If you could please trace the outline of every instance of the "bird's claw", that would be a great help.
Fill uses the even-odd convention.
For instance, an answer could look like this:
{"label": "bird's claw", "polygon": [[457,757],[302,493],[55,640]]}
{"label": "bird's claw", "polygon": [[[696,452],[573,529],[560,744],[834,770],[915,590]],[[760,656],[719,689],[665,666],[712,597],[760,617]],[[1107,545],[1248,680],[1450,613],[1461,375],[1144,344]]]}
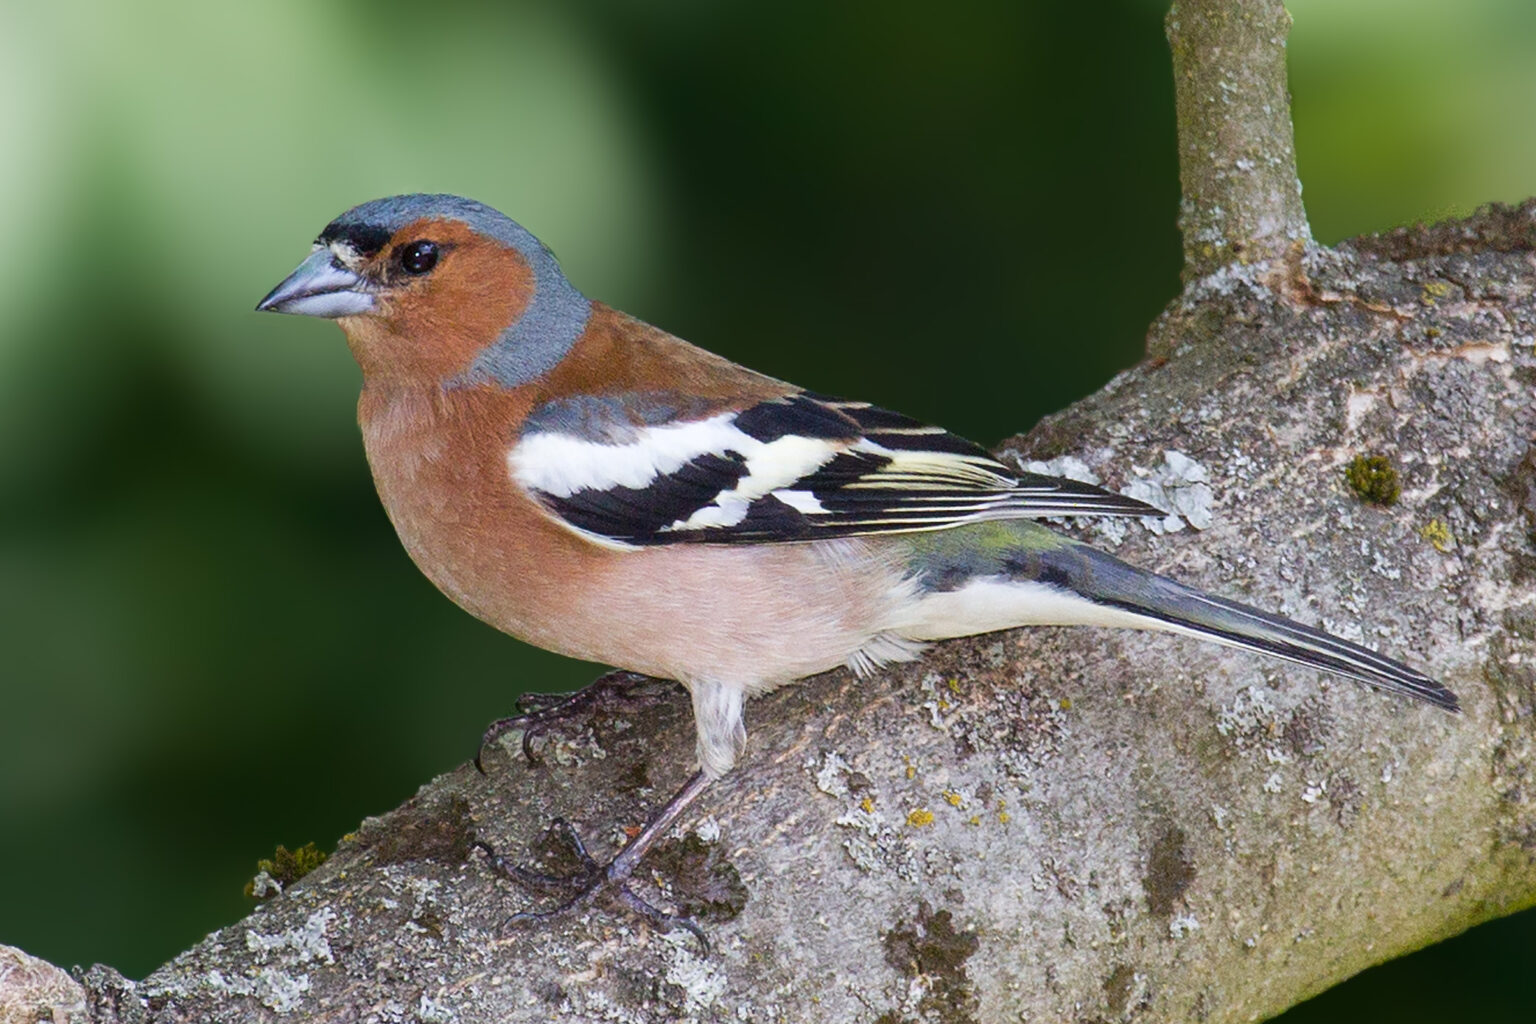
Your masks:
{"label": "bird's claw", "polygon": [[557,833],[570,846],[581,867],[569,875],[561,876],[537,872],[512,863],[481,839],[470,844],[485,853],[492,870],[523,888],[542,894],[564,891],[571,894],[554,908],[541,911],[521,911],[510,916],[505,923],[510,925],[550,921],[605,894],[610,894],[615,901],[661,930],[683,928],[698,942],[703,954],[708,955],[711,947],[702,929],[687,917],[661,909],[633,891],[629,883],[631,872],[616,859],[605,865],[598,863],[590,854],[575,829],[563,819],[555,819],[550,825],[549,834]]}
{"label": "bird's claw", "polygon": [[[607,673],[582,689],[568,694],[527,693],[520,696],[516,703],[519,713],[493,722],[484,733],[474,761],[477,770],[485,774],[482,760],[485,749],[509,732],[522,730],[521,749],[527,764],[540,764],[542,759],[534,743],[550,728],[582,712],[595,709],[643,706],[659,700],[660,691],[650,693],[640,692],[646,683],[657,682],[644,675],[620,670]],[[671,686],[663,684],[669,692]]]}
{"label": "bird's claw", "polygon": [[567,890],[600,874],[603,867],[590,855],[576,830],[565,819],[557,818],[551,822],[546,835],[559,834],[559,838],[569,845],[580,865],[579,870],[564,876],[533,871],[510,862],[487,843],[477,839],[470,846],[482,850],[487,856],[494,870],[526,888],[548,892]]}

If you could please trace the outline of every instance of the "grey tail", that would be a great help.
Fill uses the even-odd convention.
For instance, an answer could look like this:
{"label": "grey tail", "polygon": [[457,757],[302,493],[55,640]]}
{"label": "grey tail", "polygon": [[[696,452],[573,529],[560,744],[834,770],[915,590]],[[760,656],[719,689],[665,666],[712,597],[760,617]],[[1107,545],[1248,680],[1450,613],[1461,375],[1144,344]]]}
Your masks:
{"label": "grey tail", "polygon": [[1461,710],[1454,692],[1411,667],[1320,630],[1188,587],[1168,578],[1140,570],[1085,545],[1070,542],[1016,553],[1022,563],[1010,566],[1013,575],[1064,589],[1101,607],[1117,609],[1146,621],[1145,627],[1180,633],[1318,668],[1388,691],[1399,693],[1454,712]]}

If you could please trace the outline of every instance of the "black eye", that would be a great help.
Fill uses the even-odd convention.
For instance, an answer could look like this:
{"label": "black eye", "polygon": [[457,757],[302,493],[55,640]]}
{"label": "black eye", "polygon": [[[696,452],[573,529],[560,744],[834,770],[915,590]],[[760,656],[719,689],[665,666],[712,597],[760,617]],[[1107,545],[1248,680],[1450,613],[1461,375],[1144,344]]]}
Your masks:
{"label": "black eye", "polygon": [[400,264],[406,272],[415,275],[425,274],[434,268],[439,258],[438,244],[428,240],[418,240],[401,247],[399,251]]}

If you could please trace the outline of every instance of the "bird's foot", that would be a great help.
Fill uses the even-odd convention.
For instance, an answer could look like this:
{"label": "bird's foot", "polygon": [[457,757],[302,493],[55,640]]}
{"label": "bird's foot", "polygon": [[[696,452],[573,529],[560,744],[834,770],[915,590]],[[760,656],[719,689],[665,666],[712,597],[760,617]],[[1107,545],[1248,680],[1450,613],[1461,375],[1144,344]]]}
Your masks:
{"label": "bird's foot", "polygon": [[508,923],[550,920],[607,892],[616,902],[662,929],[682,928],[692,934],[707,955],[709,944],[701,928],[687,917],[662,910],[634,892],[629,879],[642,858],[708,784],[708,778],[699,770],[673,795],[607,864],[599,864],[590,854],[574,828],[561,818],[552,823],[547,835],[566,843],[578,864],[576,870],[564,876],[535,872],[509,862],[481,839],[472,844],[487,854],[494,871],[534,892],[563,894],[566,898],[551,910],[513,914]]}
{"label": "bird's foot", "polygon": [[600,864],[591,856],[576,830],[563,819],[554,819],[546,835],[567,845],[579,866],[569,875],[556,875],[537,872],[510,862],[484,841],[476,840],[472,845],[485,853],[492,870],[526,889],[539,894],[565,896],[561,903],[548,910],[517,912],[507,919],[507,924],[514,924],[549,921],[605,895],[664,932],[681,927],[695,938],[706,956],[709,951],[709,943],[702,929],[692,919],[659,908],[635,892],[629,884],[636,860],[621,855],[606,864]]}
{"label": "bird's foot", "polygon": [[521,695],[516,702],[518,714],[494,722],[486,729],[474,761],[475,766],[483,775],[482,757],[485,749],[507,732],[522,730],[521,747],[525,758],[531,765],[541,762],[536,742],[552,727],[583,712],[602,710],[630,710],[655,703],[669,695],[675,684],[636,673],[619,670],[605,674],[577,692],[556,694],[530,693]]}

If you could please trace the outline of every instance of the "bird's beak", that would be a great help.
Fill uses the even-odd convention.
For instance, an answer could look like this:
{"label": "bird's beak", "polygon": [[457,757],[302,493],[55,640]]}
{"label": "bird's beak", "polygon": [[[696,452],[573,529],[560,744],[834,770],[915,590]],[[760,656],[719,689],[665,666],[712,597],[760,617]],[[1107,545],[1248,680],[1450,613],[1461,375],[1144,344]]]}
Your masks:
{"label": "bird's beak", "polygon": [[341,264],[330,247],[322,245],[300,264],[298,268],[277,286],[255,307],[257,311],[266,311],[331,318],[336,318],[361,314],[373,309],[374,297],[362,289],[362,278]]}

